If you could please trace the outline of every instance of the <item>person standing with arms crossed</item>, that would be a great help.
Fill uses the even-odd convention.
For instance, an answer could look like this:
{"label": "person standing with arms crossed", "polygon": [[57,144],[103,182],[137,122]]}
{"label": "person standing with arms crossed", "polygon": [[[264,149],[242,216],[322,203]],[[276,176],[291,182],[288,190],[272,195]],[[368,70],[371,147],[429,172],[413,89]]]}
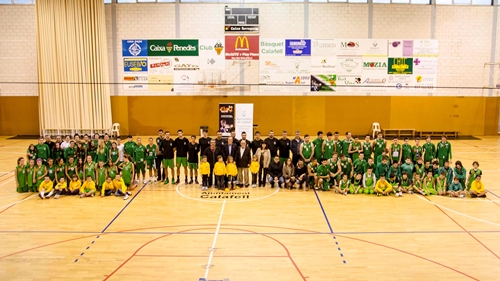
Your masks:
{"label": "person standing with arms crossed", "polygon": [[431,162],[434,158],[436,154],[436,149],[435,145],[431,142],[431,137],[427,135],[426,142],[422,147],[423,147],[424,158],[423,156],[424,162],[424,163],[428,161]]}
{"label": "person standing with arms crossed", "polygon": [[177,131],[178,137],[175,141],[176,145],[176,157],[177,177],[177,181],[174,183],[179,184],[180,182],[180,169],[181,165],[183,166],[184,170],[185,180],[185,184],[188,184],[187,160],[188,146],[188,141],[183,135],[183,130],[179,130]]}
{"label": "person standing with arms crossed", "polygon": [[386,142],[384,138],[383,140],[383,136],[382,133],[378,133],[377,138],[372,144],[372,149],[374,153],[374,158],[375,165],[378,165],[379,161],[378,160],[379,156],[382,155],[383,152],[386,148]]}
{"label": "person standing with arms crossed", "polygon": [[277,140],[274,136],[274,131],[272,130],[269,131],[269,136],[265,141],[269,150],[271,154],[271,158],[274,158],[278,154],[277,151]]}

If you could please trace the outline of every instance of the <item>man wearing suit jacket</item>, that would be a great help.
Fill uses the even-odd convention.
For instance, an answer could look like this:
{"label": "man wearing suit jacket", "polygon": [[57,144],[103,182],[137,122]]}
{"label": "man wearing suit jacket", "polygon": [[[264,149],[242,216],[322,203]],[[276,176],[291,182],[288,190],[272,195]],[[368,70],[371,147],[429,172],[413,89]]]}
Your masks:
{"label": "man wearing suit jacket", "polygon": [[224,162],[228,163],[227,162],[227,158],[230,156],[232,156],[234,161],[236,160],[237,144],[233,142],[233,138],[232,137],[228,137],[227,141],[228,142],[222,145],[222,150]]}
{"label": "man wearing suit jacket", "polygon": [[217,161],[217,156],[222,155],[223,155],[220,148],[216,146],[216,142],[215,139],[211,139],[210,142],[210,146],[206,148],[204,152],[203,151],[203,155],[207,156],[207,161],[210,165],[209,184],[209,186],[214,186],[213,177],[213,171],[215,164]]}
{"label": "man wearing suit jacket", "polygon": [[240,187],[242,187],[244,182],[245,187],[248,188],[249,184],[249,168],[252,160],[251,157],[251,152],[250,148],[247,147],[247,144],[245,140],[241,140],[240,142],[240,146],[238,147],[235,160],[238,171],[238,183]]}

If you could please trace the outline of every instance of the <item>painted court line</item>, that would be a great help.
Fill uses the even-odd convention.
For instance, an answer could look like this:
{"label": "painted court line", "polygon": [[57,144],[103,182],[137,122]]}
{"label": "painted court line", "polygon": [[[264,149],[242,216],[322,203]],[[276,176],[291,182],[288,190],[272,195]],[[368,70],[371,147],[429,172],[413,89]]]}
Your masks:
{"label": "painted court line", "polygon": [[219,219],[217,225],[212,246],[209,250],[210,252],[207,264],[206,265],[206,269],[204,279],[208,278],[208,276],[210,269],[212,266],[211,261],[212,263],[213,255],[214,253],[216,249],[215,250],[216,243],[218,236],[222,219],[226,202],[226,200],[224,200],[222,204],[222,206]]}
{"label": "painted court line", "polygon": [[[111,221],[101,232],[101,234],[105,234],[104,233],[111,225],[121,214],[132,202],[139,194],[148,183],[150,183],[150,181],[146,182],[141,188],[135,195],[135,196],[130,199],[127,203],[120,211]],[[89,250],[92,245],[96,242],[96,240],[100,238],[100,234],[94,238],[94,239],[79,256],[79,257],[74,260],[75,263],[79,261],[79,258],[83,256],[87,250]]]}
{"label": "painted court line", "polygon": [[[333,239],[336,240],[336,236],[332,228],[328,218],[320,200],[320,199],[315,189],[313,189],[314,192],[321,209],[325,218],[331,233],[332,235],[333,233]],[[343,263],[346,264],[346,261],[343,254],[342,255],[341,249],[337,240],[335,243],[340,254],[340,256],[343,260]]]}
{"label": "painted court line", "polygon": [[495,196],[495,197],[500,198],[500,196],[497,195],[490,190],[486,190],[489,192],[487,193],[490,193]]}
{"label": "painted court line", "polygon": [[[20,203],[30,199],[35,197],[34,196],[34,195],[38,195],[37,193],[33,193],[35,194],[27,195],[29,196],[19,201],[11,203],[12,204],[5,205],[0,207],[0,209],[6,208],[10,208],[12,206]],[[6,210],[2,210],[1,212],[2,212]]]}
{"label": "painted court line", "polygon": [[438,207],[442,209],[444,209],[457,214],[474,220],[492,225],[500,227],[500,224],[495,223],[477,218],[470,216],[465,214],[448,208],[433,202],[425,198],[423,198],[420,196],[416,195],[416,197],[422,200]]}

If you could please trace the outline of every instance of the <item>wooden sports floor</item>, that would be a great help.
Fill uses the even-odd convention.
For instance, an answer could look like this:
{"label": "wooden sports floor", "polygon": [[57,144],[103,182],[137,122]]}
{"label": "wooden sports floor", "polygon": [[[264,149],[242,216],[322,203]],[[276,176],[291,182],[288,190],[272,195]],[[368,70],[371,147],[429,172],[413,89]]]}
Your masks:
{"label": "wooden sports floor", "polygon": [[208,280],[442,280],[500,280],[500,137],[483,137],[479,140],[450,141],[453,147],[453,161],[460,159],[468,170],[474,160],[479,161],[486,187],[490,192],[485,199],[454,199],[447,197],[406,195],[401,198],[360,195],[341,196],[330,192],[321,192],[264,188],[237,190],[248,193],[249,199],[202,199],[200,187],[182,185],[140,185],[129,200],[125,201],[120,197],[92,198],[64,197],[42,201],[36,195],[16,193],[13,172],[17,158],[24,155],[28,145],[36,140],[8,140],[2,136],[0,143],[0,280],[197,280],[206,276]]}

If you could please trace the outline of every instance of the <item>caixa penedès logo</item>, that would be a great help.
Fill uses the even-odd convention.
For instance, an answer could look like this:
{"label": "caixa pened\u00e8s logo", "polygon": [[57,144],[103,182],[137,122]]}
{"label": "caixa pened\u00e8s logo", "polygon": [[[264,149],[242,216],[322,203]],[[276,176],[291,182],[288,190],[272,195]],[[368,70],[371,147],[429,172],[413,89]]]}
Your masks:
{"label": "caixa pened\u00e8s logo", "polygon": [[148,55],[151,56],[199,56],[199,44],[198,40],[190,39],[174,39],[172,40],[148,40]]}

